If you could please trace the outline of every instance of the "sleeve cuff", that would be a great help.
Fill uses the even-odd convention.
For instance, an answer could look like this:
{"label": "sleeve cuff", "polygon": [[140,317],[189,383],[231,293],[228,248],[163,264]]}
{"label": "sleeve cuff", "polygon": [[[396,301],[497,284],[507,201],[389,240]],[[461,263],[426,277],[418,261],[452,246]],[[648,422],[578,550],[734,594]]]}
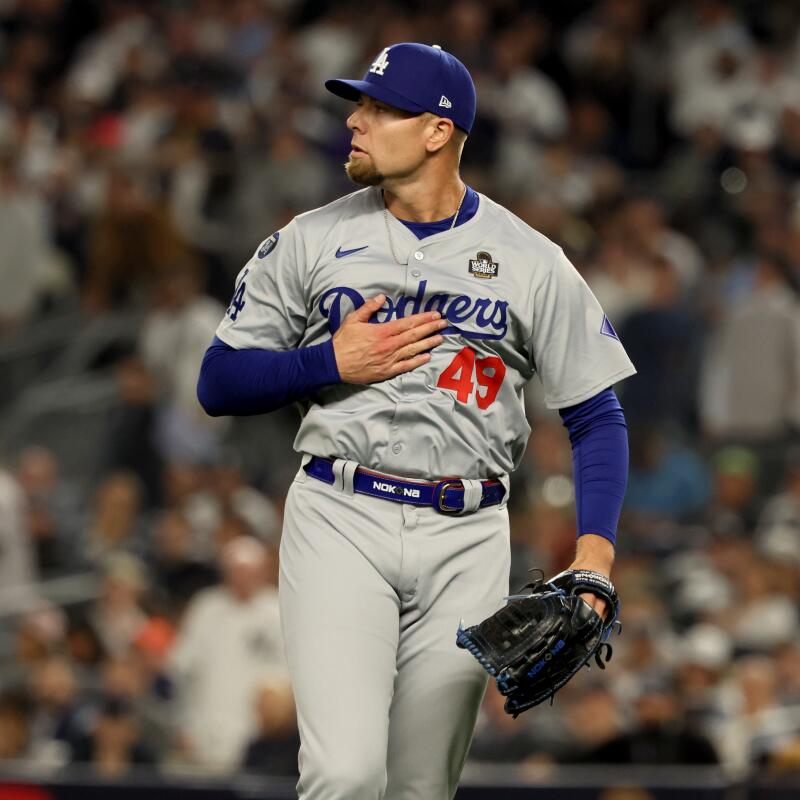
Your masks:
{"label": "sleeve cuff", "polygon": [[315,384],[324,385],[342,383],[336,362],[332,338],[320,344],[311,346],[303,349],[305,366],[309,374],[316,376]]}

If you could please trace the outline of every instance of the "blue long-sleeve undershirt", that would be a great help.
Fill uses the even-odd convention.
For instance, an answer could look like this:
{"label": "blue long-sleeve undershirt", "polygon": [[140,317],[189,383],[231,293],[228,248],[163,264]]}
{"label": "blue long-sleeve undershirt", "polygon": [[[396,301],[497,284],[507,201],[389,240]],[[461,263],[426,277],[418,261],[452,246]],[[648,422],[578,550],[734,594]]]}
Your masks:
{"label": "blue long-sleeve undershirt", "polygon": [[628,470],[628,448],[627,427],[623,411],[613,390],[609,388],[581,403],[559,411],[563,423],[568,430],[572,448],[578,535],[592,533],[600,535],[615,543],[617,527],[626,489]]}
{"label": "blue long-sleeve undershirt", "polygon": [[335,359],[332,338],[318,345],[286,351],[276,351],[257,349],[234,349],[215,336],[203,359],[197,387],[198,398],[205,411],[212,416],[232,415],[237,416],[267,413],[309,396],[324,386],[341,382]]}

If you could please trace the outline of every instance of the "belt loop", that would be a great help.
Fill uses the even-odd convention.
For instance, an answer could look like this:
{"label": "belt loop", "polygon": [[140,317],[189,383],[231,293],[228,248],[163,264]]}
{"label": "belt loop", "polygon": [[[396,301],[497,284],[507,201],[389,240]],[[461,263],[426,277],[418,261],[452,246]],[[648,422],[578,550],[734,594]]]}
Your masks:
{"label": "belt loop", "polygon": [[503,510],[506,506],[509,500],[510,490],[510,479],[508,473],[497,476],[497,478],[506,490],[498,506],[498,510]]}
{"label": "belt loop", "polygon": [[355,471],[358,466],[358,462],[338,458],[333,461],[332,468],[334,477],[333,488],[345,494],[352,495],[354,492],[354,475]]}
{"label": "belt loop", "polygon": [[354,479],[356,470],[359,466],[356,461],[349,460],[345,462],[342,472],[342,478],[343,486],[342,490],[345,494],[352,495],[354,494]]}
{"label": "belt loop", "polygon": [[482,481],[462,478],[461,481],[464,487],[464,505],[463,509],[459,511],[459,514],[466,514],[475,512],[479,509],[483,491]]}
{"label": "belt loop", "polygon": [[308,477],[308,473],[306,472],[305,468],[312,459],[312,455],[303,452],[301,459],[301,464],[295,476],[294,481],[301,483],[305,483]]}

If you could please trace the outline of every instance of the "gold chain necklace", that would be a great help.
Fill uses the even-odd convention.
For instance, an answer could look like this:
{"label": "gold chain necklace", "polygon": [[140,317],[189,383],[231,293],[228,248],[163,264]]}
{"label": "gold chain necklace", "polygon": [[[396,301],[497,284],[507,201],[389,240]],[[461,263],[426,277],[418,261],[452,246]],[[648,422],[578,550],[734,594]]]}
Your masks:
{"label": "gold chain necklace", "polygon": [[[384,208],[383,212],[387,235],[391,252],[394,259],[397,264],[402,266],[404,262],[400,261],[396,254],[390,227],[388,207],[386,206],[385,195],[381,194],[384,200]],[[455,213],[449,230],[452,230],[455,226],[463,203],[467,192],[467,188],[466,186]]]}

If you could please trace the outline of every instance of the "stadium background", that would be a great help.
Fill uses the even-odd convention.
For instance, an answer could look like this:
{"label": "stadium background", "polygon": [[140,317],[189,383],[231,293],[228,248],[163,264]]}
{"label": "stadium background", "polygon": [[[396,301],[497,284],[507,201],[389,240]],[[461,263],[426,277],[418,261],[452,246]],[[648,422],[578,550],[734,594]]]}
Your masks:
{"label": "stadium background", "polygon": [[[326,3],[298,0],[1,0],[0,10],[0,653],[0,798],[291,797],[297,736],[276,627],[274,582],[282,500],[299,460],[290,448],[298,417],[292,408],[261,418],[213,420],[204,416],[193,395],[199,361],[228,302],[236,273],[262,240],[294,215],[351,190],[341,167],[349,148],[345,105],[322,89],[324,77],[358,75],[386,43],[413,40],[440,44],[466,62],[478,84],[478,119],[464,153],[463,177],[562,245],[600,299],[640,372],[619,388],[631,432],[631,473],[615,576],[623,601],[624,630],[609,672],[586,671],[555,702],[513,722],[502,714],[496,692],[487,693],[460,797],[558,797],[645,800],[670,797],[790,797],[800,790],[800,9],[796,2],[607,0]],[[566,565],[575,534],[569,442],[557,416],[544,410],[535,383],[526,396],[534,431],[511,495],[514,587],[534,565],[549,572]]]}

